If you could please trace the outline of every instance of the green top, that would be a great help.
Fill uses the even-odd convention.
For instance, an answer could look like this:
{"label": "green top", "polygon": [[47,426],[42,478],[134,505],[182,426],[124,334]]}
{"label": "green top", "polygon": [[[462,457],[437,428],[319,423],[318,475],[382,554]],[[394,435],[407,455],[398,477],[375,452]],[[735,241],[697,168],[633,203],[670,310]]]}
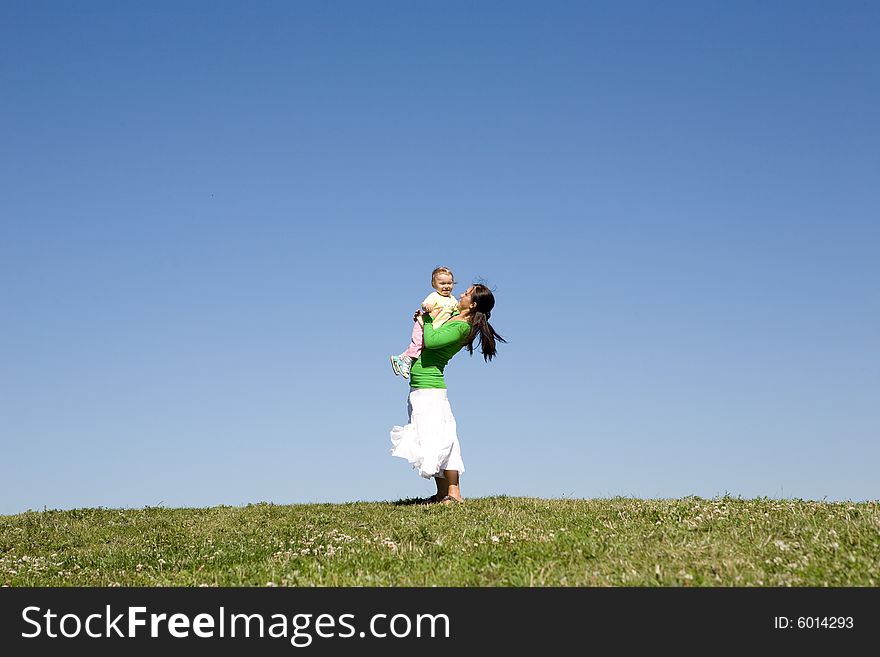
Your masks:
{"label": "green top", "polygon": [[420,357],[412,363],[410,373],[410,384],[412,388],[446,388],[443,373],[446,364],[464,345],[470,330],[469,322],[455,320],[455,315],[436,329],[432,326],[433,318],[429,315],[424,315],[424,346]]}

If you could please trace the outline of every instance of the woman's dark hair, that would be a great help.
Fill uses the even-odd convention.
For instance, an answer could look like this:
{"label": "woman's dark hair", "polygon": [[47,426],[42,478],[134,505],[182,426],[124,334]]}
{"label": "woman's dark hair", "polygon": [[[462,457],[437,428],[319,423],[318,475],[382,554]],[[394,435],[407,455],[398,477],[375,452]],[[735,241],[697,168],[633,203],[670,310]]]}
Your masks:
{"label": "woman's dark hair", "polygon": [[506,343],[505,339],[497,333],[488,321],[495,304],[494,294],[484,285],[480,284],[474,284],[470,299],[474,303],[473,316],[470,332],[465,343],[466,348],[471,356],[473,352],[473,343],[479,335],[480,348],[485,362],[490,361],[496,354],[496,341]]}

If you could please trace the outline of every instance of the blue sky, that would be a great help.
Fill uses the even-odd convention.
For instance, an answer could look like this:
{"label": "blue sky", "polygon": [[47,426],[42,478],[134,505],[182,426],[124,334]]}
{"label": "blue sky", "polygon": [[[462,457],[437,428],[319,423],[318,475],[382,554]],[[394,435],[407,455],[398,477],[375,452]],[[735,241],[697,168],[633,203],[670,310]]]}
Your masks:
{"label": "blue sky", "polygon": [[428,294],[431,269],[445,264],[457,274],[456,295],[480,278],[497,292],[493,324],[509,341],[490,365],[461,353],[448,364],[447,381],[465,461],[463,494],[580,498],[718,496],[855,500],[878,499],[876,465],[880,460],[880,191],[880,50],[878,5],[867,2],[81,2],[12,2],[0,4],[0,292],[0,515],[45,508],[239,505],[392,500],[429,494],[434,487],[390,455],[389,428],[406,420],[406,384],[391,374],[386,357],[405,348],[413,309]]}

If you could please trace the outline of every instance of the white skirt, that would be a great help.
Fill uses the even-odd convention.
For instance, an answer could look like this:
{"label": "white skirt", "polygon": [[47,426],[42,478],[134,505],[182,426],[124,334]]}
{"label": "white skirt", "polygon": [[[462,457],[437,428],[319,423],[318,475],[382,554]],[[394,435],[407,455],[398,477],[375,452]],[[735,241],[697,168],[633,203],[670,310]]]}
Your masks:
{"label": "white skirt", "polygon": [[408,398],[408,409],[409,423],[405,426],[393,426],[390,434],[392,444],[391,455],[408,460],[423,478],[443,477],[443,470],[457,470],[461,475],[464,471],[456,429],[456,423],[449,404],[446,389],[427,388],[429,389],[411,389]]}

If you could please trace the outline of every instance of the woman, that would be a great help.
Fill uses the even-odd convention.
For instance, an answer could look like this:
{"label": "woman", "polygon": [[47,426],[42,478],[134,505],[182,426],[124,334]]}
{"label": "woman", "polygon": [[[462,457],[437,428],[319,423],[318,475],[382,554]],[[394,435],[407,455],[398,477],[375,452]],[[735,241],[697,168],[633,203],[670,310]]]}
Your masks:
{"label": "woman", "polygon": [[464,470],[454,418],[447,397],[443,371],[448,361],[464,346],[472,356],[474,341],[479,338],[481,354],[488,363],[496,354],[496,341],[506,342],[488,322],[495,302],[492,292],[485,285],[473,284],[460,297],[457,313],[437,329],[433,329],[431,316],[417,311],[414,319],[424,325],[424,347],[420,357],[411,365],[408,404],[409,423],[405,427],[395,426],[391,429],[392,455],[407,459],[422,477],[435,479],[437,493],[429,500],[446,504],[462,501],[459,479]]}

